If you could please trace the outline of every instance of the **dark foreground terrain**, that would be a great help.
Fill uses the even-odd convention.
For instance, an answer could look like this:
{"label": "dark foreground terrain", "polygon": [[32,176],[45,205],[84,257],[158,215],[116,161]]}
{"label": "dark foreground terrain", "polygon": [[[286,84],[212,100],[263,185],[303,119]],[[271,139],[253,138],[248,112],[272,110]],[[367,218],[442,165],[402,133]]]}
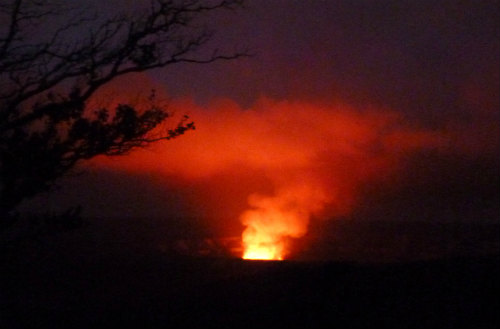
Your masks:
{"label": "dark foreground terrain", "polygon": [[378,328],[406,328],[499,327],[499,256],[456,258],[416,262],[380,264],[337,262],[263,262],[224,258],[168,257],[158,254],[152,255],[105,256],[88,259],[64,259],[47,257],[26,263],[13,261],[1,264],[0,309],[0,328],[72,328],[123,327],[142,328],[146,327],[167,328],[240,328],[313,327],[350,328],[355,327]]}

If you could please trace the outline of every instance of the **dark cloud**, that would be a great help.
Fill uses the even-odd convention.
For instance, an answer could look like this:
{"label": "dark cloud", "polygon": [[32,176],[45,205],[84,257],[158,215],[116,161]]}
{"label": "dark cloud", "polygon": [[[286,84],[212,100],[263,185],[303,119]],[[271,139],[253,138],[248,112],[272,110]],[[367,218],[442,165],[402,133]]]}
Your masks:
{"label": "dark cloud", "polygon": [[247,107],[262,95],[278,99],[308,99],[329,101],[337,98],[354,103],[382,104],[403,112],[413,119],[419,119],[432,123],[441,122],[457,112],[469,112],[476,109],[464,108],[463,93],[470,85],[479,86],[489,100],[498,106],[498,74],[500,46],[498,1],[375,1],[306,1],[250,1],[246,8],[233,17],[222,19],[220,34],[229,34],[221,42],[237,41],[237,44],[246,44],[257,53],[254,58],[204,67],[181,66],[157,75],[159,81],[165,82],[172,94],[194,96],[197,101],[205,102],[214,97],[228,97]]}

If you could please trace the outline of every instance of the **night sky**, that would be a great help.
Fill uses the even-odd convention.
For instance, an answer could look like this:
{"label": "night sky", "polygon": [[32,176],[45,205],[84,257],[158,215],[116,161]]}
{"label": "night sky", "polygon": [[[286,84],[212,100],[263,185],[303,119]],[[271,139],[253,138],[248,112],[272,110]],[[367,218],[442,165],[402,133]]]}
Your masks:
{"label": "night sky", "polygon": [[[119,102],[142,90],[146,95],[152,87],[169,102],[169,107],[176,115],[189,114],[198,128],[175,140],[162,143],[117,159],[97,159],[81,166],[87,173],[62,179],[59,190],[26,203],[24,209],[49,209],[55,211],[81,203],[88,218],[137,218],[137,224],[153,226],[163,232],[179,230],[189,235],[204,232],[220,235],[240,235],[244,228],[240,223],[245,214],[262,208],[269,202],[283,202],[301,215],[291,221],[300,221],[299,230],[289,236],[302,237],[313,223],[342,218],[361,220],[498,222],[500,218],[499,200],[500,136],[500,72],[499,1],[266,1],[252,0],[238,11],[224,11],[208,17],[205,24],[216,30],[212,46],[222,50],[249,49],[253,57],[204,65],[178,64],[141,75],[130,76],[115,83],[97,97],[111,95]],[[114,4],[106,2],[101,10],[104,14]],[[133,1],[118,1],[122,5]]]}

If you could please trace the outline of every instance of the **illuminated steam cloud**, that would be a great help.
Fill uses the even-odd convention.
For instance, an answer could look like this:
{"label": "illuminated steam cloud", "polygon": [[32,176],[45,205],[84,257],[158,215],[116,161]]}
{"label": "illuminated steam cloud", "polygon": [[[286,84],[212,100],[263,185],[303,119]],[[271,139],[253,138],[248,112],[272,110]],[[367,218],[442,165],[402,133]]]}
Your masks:
{"label": "illuminated steam cloud", "polygon": [[[389,110],[372,108],[360,109],[340,104],[332,105],[321,105],[302,102],[276,101],[265,99],[250,109],[243,109],[229,100],[220,100],[204,108],[197,106],[188,100],[172,102],[171,109],[178,113],[187,113],[196,123],[196,130],[172,141],[156,145],[150,150],[142,150],[121,161],[99,160],[100,165],[130,171],[155,171],[167,177],[180,177],[185,181],[198,181],[226,173],[233,173],[234,185],[254,187],[255,175],[263,175],[270,185],[260,190],[247,191],[248,209],[241,209],[240,221],[245,227],[242,237],[245,258],[282,259],[287,255],[287,241],[291,238],[299,238],[306,234],[311,216],[328,218],[348,214],[355,205],[357,190],[361,185],[391,174],[400,168],[400,160],[415,150],[442,147],[445,140],[441,133],[419,130],[406,125],[400,115]],[[230,207],[234,198],[230,193],[224,194],[215,179],[208,188],[224,196],[218,207]],[[256,174],[245,176],[244,172],[251,172]]]}

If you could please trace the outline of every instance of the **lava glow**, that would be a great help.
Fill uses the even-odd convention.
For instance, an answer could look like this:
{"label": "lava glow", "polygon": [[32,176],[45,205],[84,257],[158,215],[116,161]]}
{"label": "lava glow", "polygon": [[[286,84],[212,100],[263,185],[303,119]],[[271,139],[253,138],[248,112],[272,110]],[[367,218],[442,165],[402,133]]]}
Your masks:
{"label": "lava glow", "polygon": [[[285,253],[285,245],[282,239],[284,233],[283,229],[292,228],[292,223],[282,224],[287,222],[283,215],[278,213],[272,213],[264,209],[259,211],[254,210],[250,210],[244,213],[242,220],[243,224],[247,226],[242,235],[242,242],[244,251],[243,256],[244,259],[268,260],[283,260]],[[280,233],[280,227],[283,228]]]}
{"label": "lava glow", "polygon": [[[257,241],[257,242],[252,241],[247,243],[245,251],[242,257],[243,259],[256,260],[283,260],[284,249],[282,245],[278,244],[261,242]],[[258,234],[252,237],[258,239],[259,239]]]}
{"label": "lava glow", "polygon": [[283,260],[287,254],[287,239],[292,238],[298,238],[303,236],[307,231],[310,216],[323,208],[328,198],[321,188],[321,184],[316,184],[303,178],[300,185],[289,185],[279,191],[273,196],[251,195],[248,201],[251,208],[241,215],[240,220],[246,228],[242,234],[243,254],[243,259],[256,259]]}
{"label": "lava glow", "polygon": [[250,226],[242,233],[242,241],[244,248],[243,259],[264,260],[284,260],[285,246],[280,236],[272,232],[273,226],[264,224],[260,230],[255,228],[253,224],[259,222],[266,221],[262,218],[259,218],[259,214],[255,214],[256,217],[252,217],[252,214],[249,214],[248,223]]}
{"label": "lava glow", "polygon": [[306,235],[310,221],[314,219],[332,219],[350,214],[356,205],[358,192],[360,188],[398,171],[401,166],[401,158],[421,149],[441,147],[443,139],[439,133],[422,130],[406,125],[401,115],[390,110],[372,108],[358,109],[340,104],[322,105],[300,102],[274,101],[266,99],[248,109],[243,109],[229,100],[221,100],[202,108],[187,100],[171,104],[171,108],[178,113],[187,113],[196,122],[196,130],[167,143],[155,145],[153,149],[139,151],[122,162],[102,160],[99,165],[140,173],[157,172],[167,179],[173,178],[182,180],[182,184],[198,189],[189,191],[193,203],[215,218],[213,225],[221,230],[223,234],[235,234],[226,230],[229,225],[241,229],[240,223],[228,222],[224,218],[238,218],[243,227],[242,237],[243,259],[283,260],[290,256],[290,243]]}

